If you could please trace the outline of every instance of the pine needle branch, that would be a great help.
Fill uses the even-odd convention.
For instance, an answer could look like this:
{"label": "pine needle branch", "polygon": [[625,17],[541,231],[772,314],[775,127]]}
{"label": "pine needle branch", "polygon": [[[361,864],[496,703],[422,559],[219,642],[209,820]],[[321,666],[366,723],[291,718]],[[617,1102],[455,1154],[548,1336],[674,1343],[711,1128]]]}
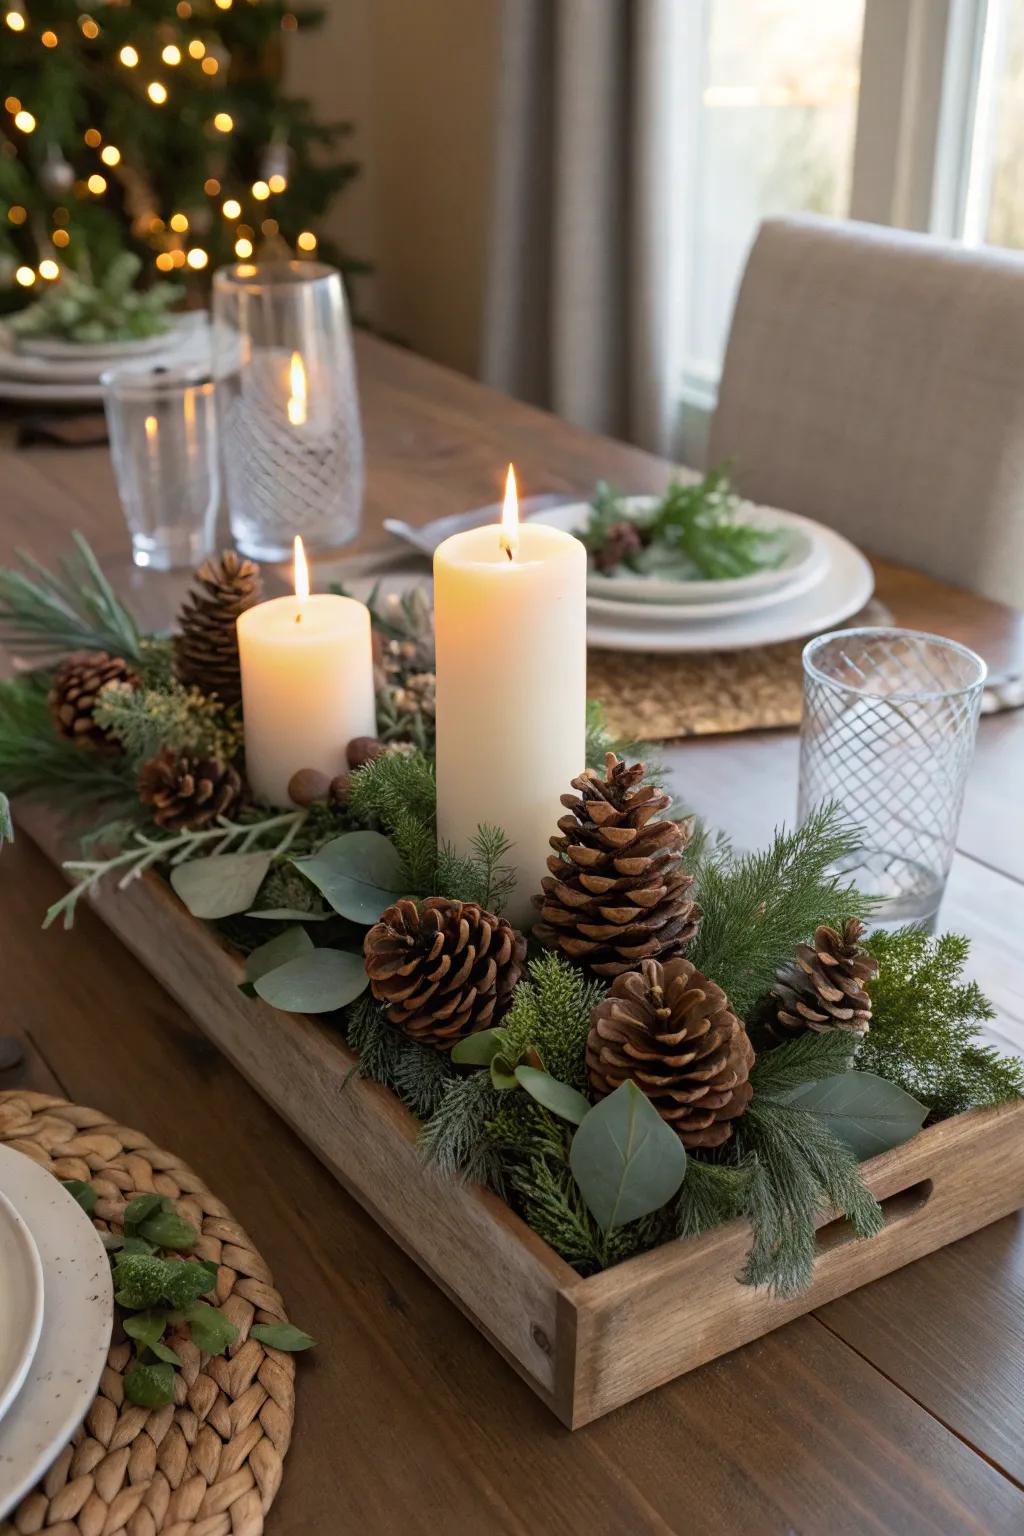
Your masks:
{"label": "pine needle branch", "polygon": [[138,806],[130,767],[122,760],[75,745],[56,735],[50,717],[45,686],[37,676],[0,682],[0,782],[9,796],[47,796],[58,799],[61,809],[69,812],[88,807],[110,805],[128,813]]}
{"label": "pine needle branch", "polygon": [[704,913],[700,930],[687,957],[726,991],[735,1012],[745,1019],[772,985],[777,969],[790,958],[795,944],[807,938],[820,923],[839,924],[845,917],[869,915],[871,903],[832,871],[860,846],[860,834],[832,804],[818,809],[796,831],[777,830],[768,849],[736,859],[729,850],[713,853],[698,867],[695,893]]}
{"label": "pine needle branch", "polygon": [[794,1088],[849,1070],[853,1064],[858,1042],[850,1038],[849,1032],[839,1029],[811,1032],[759,1054],[749,1077],[757,1096],[776,1097]]}
{"label": "pine needle branch", "polygon": [[422,1128],[418,1144],[426,1162],[434,1166],[443,1177],[483,1183],[503,1195],[507,1192],[501,1156],[488,1131],[488,1123],[493,1120],[500,1106],[500,1095],[493,1087],[486,1071],[452,1080],[447,1087],[434,1113]]}
{"label": "pine needle branch", "polygon": [[71,555],[61,559],[56,573],[23,552],[20,557],[26,570],[0,569],[0,632],[10,649],[53,657],[77,650],[108,651],[133,662],[142,659],[142,637],[131,614],[116,595],[85,538],[77,531],[73,536],[75,548]]}

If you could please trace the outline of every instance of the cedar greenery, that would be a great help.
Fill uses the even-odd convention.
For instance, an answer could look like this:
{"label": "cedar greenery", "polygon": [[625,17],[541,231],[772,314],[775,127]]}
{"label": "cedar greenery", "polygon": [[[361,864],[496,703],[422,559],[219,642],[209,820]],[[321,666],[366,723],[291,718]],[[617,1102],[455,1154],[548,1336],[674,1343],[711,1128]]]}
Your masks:
{"label": "cedar greenery", "polygon": [[880,963],[878,978],[868,986],[872,997],[872,1022],[858,1053],[857,1067],[887,1078],[930,1106],[932,1120],[944,1119],[971,1108],[999,1103],[1024,1094],[1024,1063],[1019,1058],[1002,1056],[980,1039],[980,1026],[995,1016],[995,1011],[976,983],[962,979],[970,948],[968,939],[952,932],[933,938],[913,926],[890,933],[878,932],[867,941],[867,947]]}
{"label": "cedar greenery", "polygon": [[701,928],[686,955],[701,972],[713,978],[729,997],[734,1012],[747,1019],[772,986],[779,967],[791,957],[795,945],[808,937],[820,923],[838,926],[845,918],[868,916],[872,904],[850,885],[828,871],[859,848],[860,834],[832,804],[817,809],[794,832],[778,828],[768,849],[736,858],[729,845],[712,850],[697,867],[694,894],[704,912]]}
{"label": "cedar greenery", "polygon": [[178,754],[214,759],[224,764],[231,762],[240,752],[242,745],[242,723],[238,709],[225,707],[218,698],[205,695],[196,687],[189,688],[172,681],[160,687],[145,687],[138,689],[108,689],[101,694],[93,710],[95,721],[121,744],[131,763],[136,765],[154,756],[164,747],[172,747]]}

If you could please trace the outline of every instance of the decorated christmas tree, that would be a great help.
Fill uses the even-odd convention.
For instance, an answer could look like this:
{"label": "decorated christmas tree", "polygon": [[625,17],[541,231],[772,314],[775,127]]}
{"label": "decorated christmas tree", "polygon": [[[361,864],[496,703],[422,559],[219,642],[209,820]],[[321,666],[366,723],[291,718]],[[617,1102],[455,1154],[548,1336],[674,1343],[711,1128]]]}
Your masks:
{"label": "decorated christmas tree", "polygon": [[85,0],[4,0],[0,44],[6,94],[0,121],[0,309],[17,309],[69,269],[98,282],[117,254],[130,249],[142,260],[142,281],[171,275],[201,289],[215,266],[229,260],[294,252],[351,267],[331,245],[321,245],[317,222],[356,169],[336,152],[348,125],[316,123],[307,102],[282,93],[283,50],[294,31],[320,22],[319,12],[292,9],[280,0]]}

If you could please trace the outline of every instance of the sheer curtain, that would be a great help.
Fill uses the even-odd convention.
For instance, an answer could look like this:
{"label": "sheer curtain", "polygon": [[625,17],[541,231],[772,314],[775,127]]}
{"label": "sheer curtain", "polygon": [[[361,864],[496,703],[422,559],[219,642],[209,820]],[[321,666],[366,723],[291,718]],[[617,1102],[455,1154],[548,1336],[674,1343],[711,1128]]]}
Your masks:
{"label": "sheer curtain", "polygon": [[494,386],[544,405],[580,426],[629,438],[655,450],[668,451],[676,406],[672,338],[673,313],[668,272],[676,200],[668,198],[673,162],[686,151],[674,132],[671,93],[679,88],[678,60],[685,57],[685,6],[674,0],[502,0],[492,215],[485,282],[480,374]]}

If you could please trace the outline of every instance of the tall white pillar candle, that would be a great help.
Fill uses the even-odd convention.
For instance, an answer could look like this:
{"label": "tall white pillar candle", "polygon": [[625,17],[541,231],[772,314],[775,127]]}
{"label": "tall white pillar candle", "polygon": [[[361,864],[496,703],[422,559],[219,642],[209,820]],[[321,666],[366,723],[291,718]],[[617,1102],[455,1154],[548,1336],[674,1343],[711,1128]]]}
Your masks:
{"label": "tall white pillar candle", "polygon": [[586,553],[581,541],[555,528],[529,522],[507,532],[494,525],[454,535],[438,547],[434,559],[437,696],[438,839],[465,853],[480,825],[499,826],[513,843],[508,861],[516,869],[516,887],[506,913],[515,926],[527,926],[536,915],[530,897],[539,892],[564,795],[585,764],[586,660]]}
{"label": "tall white pillar candle", "polygon": [[366,606],[349,598],[328,594],[303,594],[297,550],[297,596],[268,600],[242,613],[236,622],[241,668],[247,778],[256,798],[271,806],[289,806],[288,783],[297,769],[313,767],[332,777],[347,770],[346,748],[351,738],[376,734],[370,615]]}

